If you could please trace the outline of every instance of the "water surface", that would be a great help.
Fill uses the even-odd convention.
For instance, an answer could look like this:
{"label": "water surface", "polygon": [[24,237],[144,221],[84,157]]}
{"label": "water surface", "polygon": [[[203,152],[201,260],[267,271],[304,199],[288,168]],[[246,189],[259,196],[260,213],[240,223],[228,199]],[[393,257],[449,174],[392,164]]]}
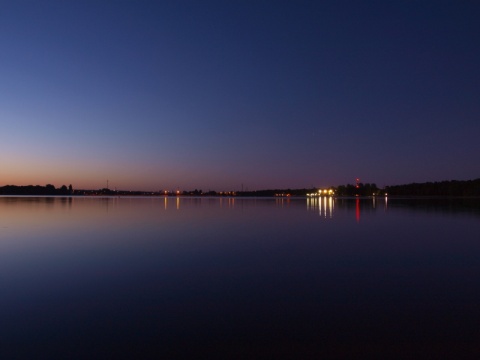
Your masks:
{"label": "water surface", "polygon": [[352,199],[315,198],[303,199],[181,198],[0,197],[0,354],[2,358],[112,358],[123,356],[134,358],[213,358],[305,358],[323,356],[354,358],[376,355],[389,356],[472,356],[480,352],[480,209],[478,200]]}

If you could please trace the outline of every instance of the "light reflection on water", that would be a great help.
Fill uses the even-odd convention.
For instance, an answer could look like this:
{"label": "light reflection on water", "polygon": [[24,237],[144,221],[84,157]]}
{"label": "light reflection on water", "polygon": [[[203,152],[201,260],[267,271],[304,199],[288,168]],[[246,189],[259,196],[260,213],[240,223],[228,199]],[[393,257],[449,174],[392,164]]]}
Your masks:
{"label": "light reflection on water", "polygon": [[333,216],[335,204],[335,199],[330,196],[317,196],[315,197],[308,197],[306,200],[306,205],[308,210],[314,211],[318,211],[319,216],[327,218],[327,217],[332,218]]}
{"label": "light reflection on water", "polygon": [[290,198],[84,198],[0,197],[0,322],[0,358],[33,357],[39,353],[49,357],[110,357],[120,354],[138,358],[151,354],[173,358],[203,354],[242,358],[280,357],[293,351],[296,357],[322,356],[359,357],[366,354],[444,355],[459,349],[472,355],[479,344],[480,299],[480,244],[478,240],[480,212],[478,200],[429,199],[343,198],[322,197],[302,199]]}

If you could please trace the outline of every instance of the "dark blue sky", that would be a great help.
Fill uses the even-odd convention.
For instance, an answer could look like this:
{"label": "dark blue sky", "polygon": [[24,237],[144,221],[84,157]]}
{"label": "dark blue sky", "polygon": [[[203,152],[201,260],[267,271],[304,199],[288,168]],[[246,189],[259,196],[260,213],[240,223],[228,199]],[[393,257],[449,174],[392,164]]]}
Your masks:
{"label": "dark blue sky", "polygon": [[169,189],[238,190],[242,184],[249,189],[325,186],[353,183],[356,177],[380,186],[414,182],[480,178],[480,1],[128,1],[17,1],[3,2],[0,11],[0,184],[72,184],[77,188],[104,188],[107,178],[111,188],[149,190]]}

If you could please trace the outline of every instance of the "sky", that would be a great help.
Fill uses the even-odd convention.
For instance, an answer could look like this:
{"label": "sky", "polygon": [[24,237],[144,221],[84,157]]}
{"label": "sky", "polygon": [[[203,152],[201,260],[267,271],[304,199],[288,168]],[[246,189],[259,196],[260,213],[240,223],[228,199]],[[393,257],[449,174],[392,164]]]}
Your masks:
{"label": "sky", "polygon": [[356,179],[379,186],[431,181],[479,179],[480,173],[480,1],[467,1],[248,1],[48,1],[9,0],[0,2],[0,185],[68,185],[78,189],[99,189],[107,186],[121,190],[226,190],[319,187],[354,183]]}

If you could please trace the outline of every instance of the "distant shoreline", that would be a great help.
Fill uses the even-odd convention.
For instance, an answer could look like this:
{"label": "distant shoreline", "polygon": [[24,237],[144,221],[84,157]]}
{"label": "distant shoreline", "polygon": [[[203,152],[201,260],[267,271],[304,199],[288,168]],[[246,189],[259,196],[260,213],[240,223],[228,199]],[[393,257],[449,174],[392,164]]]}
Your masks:
{"label": "distant shoreline", "polygon": [[0,187],[0,196],[158,196],[169,197],[184,196],[207,197],[295,197],[318,196],[352,197],[356,196],[367,197],[375,196],[404,197],[480,197],[480,179],[460,181],[454,180],[437,182],[415,183],[401,185],[385,186],[382,190],[373,183],[361,183],[319,188],[287,189],[272,189],[249,191],[223,191],[219,192],[210,190],[205,192],[199,189],[179,191],[181,190],[139,191],[113,190],[106,188],[96,190],[80,189],[73,189],[72,185],[57,188],[49,183],[45,186],[35,185],[22,186],[10,185]]}
{"label": "distant shoreline", "polygon": [[[65,199],[82,198],[102,198],[106,199],[121,198],[148,198],[169,199],[182,198],[199,199],[203,198],[208,199],[234,198],[239,199],[271,199],[294,200],[320,198],[324,196],[321,195],[311,196],[304,196],[300,195],[292,196],[269,196],[265,195],[261,196],[245,195],[185,195],[181,194],[177,195],[154,195],[150,194],[142,195],[137,194],[97,195],[85,195],[81,194],[63,195],[49,195],[27,194],[0,194],[0,198],[61,198]],[[437,196],[421,195],[412,196],[406,195],[392,195],[348,196],[326,195],[324,197],[330,197],[339,200],[369,200],[376,199],[403,200],[459,200],[463,199],[470,200],[480,200],[480,196],[460,196],[438,195]]]}

